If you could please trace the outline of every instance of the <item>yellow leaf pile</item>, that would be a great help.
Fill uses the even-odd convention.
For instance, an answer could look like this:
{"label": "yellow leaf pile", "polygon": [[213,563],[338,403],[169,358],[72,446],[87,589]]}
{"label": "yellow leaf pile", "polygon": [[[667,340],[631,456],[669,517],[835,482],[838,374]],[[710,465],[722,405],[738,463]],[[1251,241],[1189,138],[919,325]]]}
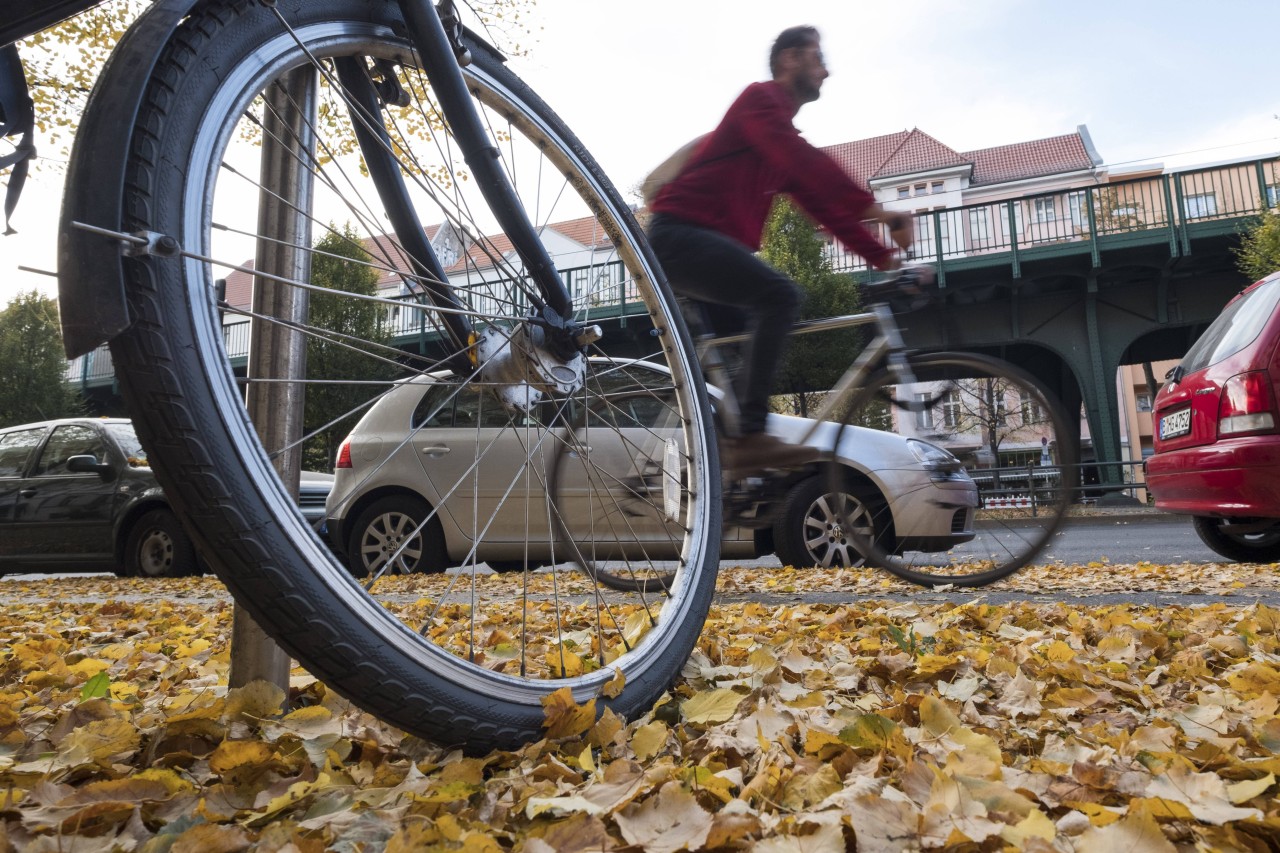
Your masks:
{"label": "yellow leaf pile", "polygon": [[[519,750],[467,758],[388,728],[296,670],[288,694],[264,684],[227,689],[230,602],[215,580],[136,582],[85,578],[3,584],[7,601],[0,615],[0,850],[206,851],[435,850],[483,851],[698,850],[816,851],[929,849],[1078,851],[1263,850],[1280,848],[1280,611],[1240,596],[1199,606],[1077,605],[1042,600],[1007,604],[863,600],[844,603],[777,603],[762,571],[724,569],[719,600],[680,679],[646,715],[629,721],[560,691],[547,696],[545,737]],[[1112,583],[1118,575],[1163,577],[1176,592],[1176,569],[1070,566],[1074,591]],[[833,574],[777,571],[771,579],[834,593]],[[1239,567],[1250,586],[1275,586],[1275,567]]]}

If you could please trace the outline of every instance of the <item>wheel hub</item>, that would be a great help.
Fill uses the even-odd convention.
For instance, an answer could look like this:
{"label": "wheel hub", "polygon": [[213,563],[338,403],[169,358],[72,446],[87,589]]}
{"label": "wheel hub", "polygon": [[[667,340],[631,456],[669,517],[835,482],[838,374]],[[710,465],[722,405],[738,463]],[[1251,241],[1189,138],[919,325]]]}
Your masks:
{"label": "wheel hub", "polygon": [[586,360],[580,351],[567,359],[557,357],[545,343],[541,330],[523,322],[512,330],[490,327],[479,333],[475,343],[475,351],[482,379],[490,384],[501,402],[510,410],[530,411],[548,394],[570,394],[580,389],[585,381]]}

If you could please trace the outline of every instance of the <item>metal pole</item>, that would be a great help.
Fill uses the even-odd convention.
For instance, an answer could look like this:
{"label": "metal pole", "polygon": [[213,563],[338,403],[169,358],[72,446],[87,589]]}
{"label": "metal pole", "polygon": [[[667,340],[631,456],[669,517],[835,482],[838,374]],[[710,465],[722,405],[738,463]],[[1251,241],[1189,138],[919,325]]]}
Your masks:
{"label": "metal pole", "polygon": [[[314,157],[314,131],[318,88],[315,70],[306,66],[284,75],[265,92],[264,129],[261,150],[261,190],[259,201],[259,238],[254,268],[268,274],[294,280],[309,281],[311,232],[307,211],[311,209],[313,186],[310,164]],[[281,448],[297,440],[303,433],[304,385],[294,382],[253,383],[253,378],[305,378],[306,338],[299,331],[255,318],[251,321],[246,406],[265,448]],[[287,690],[291,660],[237,602],[234,613],[229,684],[234,687],[263,679]],[[307,322],[309,291],[259,277],[254,281],[253,306],[254,314],[299,324]],[[281,480],[296,499],[298,493],[301,467],[301,448],[277,456],[274,463]]]}

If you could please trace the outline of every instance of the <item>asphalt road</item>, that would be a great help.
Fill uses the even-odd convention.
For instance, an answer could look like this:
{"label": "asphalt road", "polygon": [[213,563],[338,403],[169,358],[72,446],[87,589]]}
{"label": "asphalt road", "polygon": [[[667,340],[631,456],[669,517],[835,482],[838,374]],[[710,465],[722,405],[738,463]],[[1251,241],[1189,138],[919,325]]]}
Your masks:
{"label": "asphalt road", "polygon": [[1150,513],[1108,517],[1070,519],[1040,559],[1044,561],[1060,560],[1067,563],[1088,563],[1105,557],[1113,563],[1134,563],[1142,561],[1158,564],[1224,562],[1223,558],[1204,545],[1194,531],[1190,518]]}
{"label": "asphalt road", "polygon": [[[1040,559],[1047,562],[1060,561],[1071,564],[1083,564],[1104,559],[1116,564],[1144,561],[1157,564],[1223,562],[1222,558],[1202,544],[1188,518],[1143,512],[1070,519]],[[752,561],[735,561],[733,564],[764,567],[780,565],[776,557],[767,557]],[[32,579],[56,575],[6,575],[0,582],[11,579]],[[62,578],[76,575],[58,574]]]}

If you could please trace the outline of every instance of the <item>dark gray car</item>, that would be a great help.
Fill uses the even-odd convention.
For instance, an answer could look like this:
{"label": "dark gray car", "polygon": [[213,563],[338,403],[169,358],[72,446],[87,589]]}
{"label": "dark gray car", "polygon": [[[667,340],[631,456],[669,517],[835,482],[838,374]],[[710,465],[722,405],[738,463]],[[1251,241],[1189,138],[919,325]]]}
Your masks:
{"label": "dark gray car", "polygon": [[[0,429],[0,573],[41,571],[111,571],[124,576],[178,576],[200,571],[197,555],[157,482],[128,418],[73,418]],[[325,499],[331,486],[331,474],[305,474],[300,495],[304,516],[316,523],[322,520]]]}

